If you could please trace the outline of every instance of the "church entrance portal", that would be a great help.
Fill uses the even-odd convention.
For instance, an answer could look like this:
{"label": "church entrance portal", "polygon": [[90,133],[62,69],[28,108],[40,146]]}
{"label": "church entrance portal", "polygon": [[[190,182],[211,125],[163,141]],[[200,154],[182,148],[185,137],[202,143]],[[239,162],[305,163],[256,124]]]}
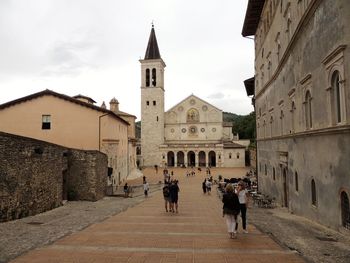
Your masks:
{"label": "church entrance portal", "polygon": [[177,152],[177,167],[183,167],[184,165],[184,153],[182,151],[178,151],[180,152]]}
{"label": "church entrance portal", "polygon": [[216,155],[214,151],[210,151],[209,154],[209,166],[212,167],[216,167]]}
{"label": "church entrance portal", "polygon": [[175,161],[174,154],[175,153],[171,151],[167,153],[167,163],[168,167],[174,167]]}
{"label": "church entrance portal", "polygon": [[191,167],[191,166],[195,166],[195,153],[193,151],[189,151],[188,154],[188,166]]}
{"label": "church entrance portal", "polygon": [[206,159],[205,152],[204,151],[200,151],[199,154],[199,166],[205,167],[206,165]]}

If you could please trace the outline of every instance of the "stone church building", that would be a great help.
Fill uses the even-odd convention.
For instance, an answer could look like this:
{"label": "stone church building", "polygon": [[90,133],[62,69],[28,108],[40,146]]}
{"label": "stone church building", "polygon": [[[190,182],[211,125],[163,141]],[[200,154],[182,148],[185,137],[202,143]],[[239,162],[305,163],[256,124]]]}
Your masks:
{"label": "stone church building", "polygon": [[144,60],[140,60],[141,66],[141,159],[140,166],[181,167],[245,167],[245,142],[238,140],[238,136],[234,136],[232,132],[232,124],[223,122],[223,111],[194,95],[189,96],[165,112],[164,109],[164,99],[165,95],[164,82],[164,69],[166,66],[160,55],[154,28],[152,28]]}

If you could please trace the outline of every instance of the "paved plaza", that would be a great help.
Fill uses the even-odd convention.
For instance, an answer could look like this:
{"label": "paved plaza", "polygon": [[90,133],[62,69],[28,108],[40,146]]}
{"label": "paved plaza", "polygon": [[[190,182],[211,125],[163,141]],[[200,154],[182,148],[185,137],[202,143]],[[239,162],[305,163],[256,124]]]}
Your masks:
{"label": "paved plaza", "polygon": [[[222,214],[222,204],[214,190],[211,195],[203,195],[201,187],[201,183],[205,175],[205,170],[193,177],[185,177],[185,169],[176,169],[174,177],[180,180],[179,209],[179,214],[166,213],[161,191],[154,192],[142,202],[103,221],[93,224],[79,232],[68,235],[47,246],[35,249],[11,261],[16,263],[23,262],[82,262],[86,263],[99,262],[246,262],[305,262],[296,253],[281,247],[267,235],[260,232],[252,225],[248,226],[249,234],[239,233],[238,238],[234,240],[228,238],[225,224]],[[155,171],[152,169],[144,172],[151,183],[155,183],[162,179],[161,170],[155,176]],[[246,171],[238,168],[234,173],[243,175]],[[143,179],[137,178],[130,183],[137,184]]]}

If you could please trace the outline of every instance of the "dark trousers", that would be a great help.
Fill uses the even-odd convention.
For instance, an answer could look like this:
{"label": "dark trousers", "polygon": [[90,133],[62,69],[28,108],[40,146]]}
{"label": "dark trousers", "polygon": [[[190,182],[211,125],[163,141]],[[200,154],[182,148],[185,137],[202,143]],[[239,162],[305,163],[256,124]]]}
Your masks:
{"label": "dark trousers", "polygon": [[[242,226],[245,231],[246,229],[246,213],[247,209],[246,204],[240,204],[240,211],[242,219]],[[239,229],[238,228],[238,223],[236,223],[235,230]]]}

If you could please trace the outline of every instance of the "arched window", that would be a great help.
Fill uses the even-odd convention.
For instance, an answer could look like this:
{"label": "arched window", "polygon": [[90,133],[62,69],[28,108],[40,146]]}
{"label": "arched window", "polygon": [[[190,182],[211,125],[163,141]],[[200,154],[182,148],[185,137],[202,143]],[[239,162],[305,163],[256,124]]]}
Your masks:
{"label": "arched window", "polygon": [[311,101],[312,99],[310,91],[307,91],[305,97],[305,113],[306,129],[308,129],[312,128],[312,108]]}
{"label": "arched window", "polygon": [[150,69],[146,69],[146,87],[149,87],[150,85]]}
{"label": "arched window", "polygon": [[296,102],[292,101],[291,108],[291,133],[294,133],[295,129],[295,112],[296,106],[295,108],[295,103]]}
{"label": "arched window", "polygon": [[282,136],[283,134],[284,130],[283,132],[284,127],[283,129],[284,125],[284,113],[282,109],[280,112],[280,128],[281,130],[280,131]]}
{"label": "arched window", "polygon": [[346,192],[342,191],[341,194],[341,212],[342,222],[342,226],[348,229],[350,229],[350,211],[349,200],[348,196]]}
{"label": "arched window", "polygon": [[267,167],[266,163],[264,167],[265,169],[265,175],[267,175]]}
{"label": "arched window", "polygon": [[311,193],[312,205],[316,206],[317,204],[317,200],[316,189],[316,185],[314,179],[312,179],[311,182]]}
{"label": "arched window", "polygon": [[271,116],[270,119],[270,136],[273,137],[273,116]]}
{"label": "arched window", "polygon": [[299,173],[295,172],[295,191],[298,191],[298,174]]}
{"label": "arched window", "polygon": [[198,122],[199,120],[199,114],[198,110],[197,110],[193,108],[192,107],[189,111],[188,109],[187,116],[187,122]]}
{"label": "arched window", "polygon": [[343,119],[342,112],[342,100],[342,94],[340,84],[340,76],[339,71],[334,71],[332,75],[332,88],[333,94],[334,114],[334,118],[336,122],[337,123],[341,123]]}
{"label": "arched window", "polygon": [[275,168],[273,166],[273,178],[274,182],[276,178],[275,175]]}
{"label": "arched window", "polygon": [[152,86],[154,86],[155,88],[156,84],[156,70],[154,67],[152,70]]}

